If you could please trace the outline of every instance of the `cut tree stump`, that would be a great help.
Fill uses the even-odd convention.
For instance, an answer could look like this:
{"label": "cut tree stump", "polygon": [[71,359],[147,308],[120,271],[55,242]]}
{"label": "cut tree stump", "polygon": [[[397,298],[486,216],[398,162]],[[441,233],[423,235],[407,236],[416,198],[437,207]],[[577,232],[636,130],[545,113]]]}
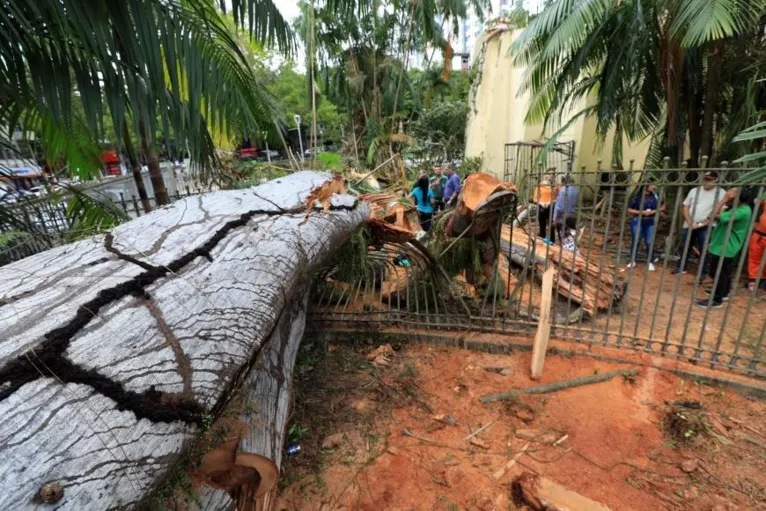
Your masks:
{"label": "cut tree stump", "polygon": [[603,504],[592,500],[566,488],[551,480],[525,471],[519,477],[515,479],[512,485],[514,501],[518,506],[525,505],[534,511],[611,511],[608,507]]}
{"label": "cut tree stump", "polygon": [[[43,484],[60,482],[65,493],[55,509],[136,509],[169,472],[205,424],[222,409],[229,394],[246,378],[249,370],[261,360],[269,378],[251,372],[266,393],[259,409],[270,422],[265,428],[254,421],[236,450],[241,457],[259,456],[279,467],[290,373],[297,341],[292,332],[286,341],[280,337],[280,319],[291,317],[289,328],[303,328],[304,314],[285,313],[313,272],[370,214],[367,206],[346,195],[332,195],[328,213],[316,209],[304,221],[307,196],[331,178],[329,174],[299,172],[252,189],[215,192],[185,199],[119,226],[112,231],[29,257],[0,269],[0,456],[0,509],[36,509],[32,499]],[[243,485],[243,491],[259,493],[260,483]],[[283,352],[262,351],[283,341]],[[285,365],[272,371],[273,363]]]}

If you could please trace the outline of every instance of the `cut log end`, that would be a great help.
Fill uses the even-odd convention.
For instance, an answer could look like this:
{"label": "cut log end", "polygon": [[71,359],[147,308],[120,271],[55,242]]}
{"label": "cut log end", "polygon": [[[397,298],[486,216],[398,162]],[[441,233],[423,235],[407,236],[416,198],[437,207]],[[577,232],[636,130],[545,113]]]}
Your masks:
{"label": "cut log end", "polygon": [[260,455],[251,453],[237,452],[235,460],[235,467],[241,467],[248,468],[255,471],[259,477],[259,482],[255,485],[250,484],[253,490],[255,497],[260,497],[273,490],[276,486],[279,475],[279,470],[276,464],[272,460]]}

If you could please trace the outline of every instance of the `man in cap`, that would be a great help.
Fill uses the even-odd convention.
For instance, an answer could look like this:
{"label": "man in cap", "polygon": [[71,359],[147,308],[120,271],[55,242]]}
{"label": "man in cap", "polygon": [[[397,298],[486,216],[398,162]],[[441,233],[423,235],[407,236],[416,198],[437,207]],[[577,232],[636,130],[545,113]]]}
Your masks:
{"label": "man in cap", "polygon": [[685,273],[689,255],[692,251],[692,247],[696,247],[699,252],[700,262],[703,278],[708,274],[704,246],[708,231],[712,226],[711,214],[718,203],[724,198],[726,191],[718,185],[719,176],[717,172],[712,170],[704,173],[702,185],[690,190],[683,203],[683,214],[684,220],[678,252],[679,259],[672,274]]}

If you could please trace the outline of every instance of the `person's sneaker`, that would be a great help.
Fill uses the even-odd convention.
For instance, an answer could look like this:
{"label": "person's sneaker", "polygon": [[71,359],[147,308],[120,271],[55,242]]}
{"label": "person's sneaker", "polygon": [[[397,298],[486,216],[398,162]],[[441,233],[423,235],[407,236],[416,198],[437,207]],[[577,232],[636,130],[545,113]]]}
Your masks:
{"label": "person's sneaker", "polygon": [[656,269],[653,263],[650,262],[648,265],[648,271],[651,272],[655,272],[656,270]]}
{"label": "person's sneaker", "polygon": [[681,273],[679,268],[675,268],[671,271],[671,275],[677,275]]}
{"label": "person's sneaker", "polygon": [[635,267],[635,262],[632,262],[627,265],[627,269],[631,269]]}
{"label": "person's sneaker", "polygon": [[748,291],[751,292],[755,290],[756,286],[755,287],[755,282],[749,282],[747,286]]}
{"label": "person's sneaker", "polygon": [[722,308],[722,303],[717,303],[715,302],[709,303],[709,299],[702,299],[704,300],[699,300],[696,305],[701,308],[707,309],[708,308],[714,309],[718,309]]}

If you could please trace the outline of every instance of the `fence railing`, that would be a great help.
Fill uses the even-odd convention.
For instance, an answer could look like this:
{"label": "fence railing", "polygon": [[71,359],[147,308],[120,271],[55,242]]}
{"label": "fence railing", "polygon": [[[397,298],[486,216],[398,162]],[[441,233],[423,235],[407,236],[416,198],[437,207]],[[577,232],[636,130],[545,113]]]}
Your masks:
{"label": "fence railing", "polygon": [[[540,277],[548,267],[555,270],[552,335],[566,341],[628,348],[687,360],[761,377],[766,376],[766,358],[763,348],[766,331],[766,291],[762,291],[766,252],[752,244],[759,242],[759,208],[744,203],[745,195],[733,197],[723,215],[706,226],[684,227],[684,205],[696,223],[707,209],[715,209],[715,202],[706,202],[709,191],[718,189],[718,203],[748,169],[719,168],[715,169],[660,169],[648,171],[582,171],[571,174],[569,184],[578,194],[559,192],[559,205],[571,213],[577,253],[562,248],[560,238],[553,244],[539,235],[544,222],[548,238],[559,222],[554,221],[555,199],[545,207],[547,181],[560,188],[565,174],[528,173],[519,187],[518,208],[507,217],[497,239],[466,240],[441,256],[437,266],[412,243],[371,243],[363,272],[349,272],[340,265],[321,278],[314,293],[311,321],[329,327],[448,329],[530,334],[536,327],[542,302]],[[478,268],[474,260],[499,246],[500,256]],[[750,185],[751,197],[761,197],[766,191],[766,181]],[[455,258],[469,262],[456,272]],[[575,204],[562,204],[561,197],[571,197]],[[703,193],[692,190],[708,187]]]}
{"label": "fence railing", "polygon": [[[64,194],[31,199],[24,199],[14,204],[7,205],[0,203],[4,213],[0,223],[0,266],[19,260],[37,253],[98,232],[91,228],[85,228],[67,211],[70,197]],[[134,195],[127,197],[120,193],[120,200],[112,201],[99,196],[98,200],[104,202],[122,212],[130,218],[135,218],[148,212],[144,202]],[[171,202],[196,194],[187,189],[185,194],[180,192],[169,196]],[[158,208],[155,197],[147,198],[151,210]],[[8,221],[7,217],[14,217],[17,221]]]}

